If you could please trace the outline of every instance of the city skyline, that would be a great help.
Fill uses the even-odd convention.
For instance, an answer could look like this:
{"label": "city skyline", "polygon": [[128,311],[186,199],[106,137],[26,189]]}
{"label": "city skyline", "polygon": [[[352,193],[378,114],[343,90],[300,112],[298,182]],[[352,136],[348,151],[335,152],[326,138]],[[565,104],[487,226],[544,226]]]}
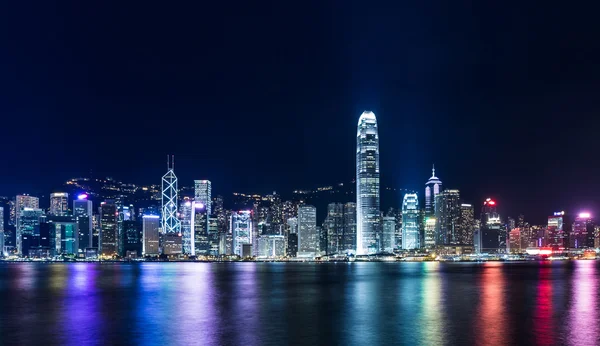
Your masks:
{"label": "city skyline", "polygon": [[[192,15],[205,10],[198,4],[186,14],[173,9],[147,9],[161,19],[159,27],[145,17],[135,19],[86,4],[59,12],[48,3],[35,12],[16,2],[6,13],[24,14],[32,22],[25,27],[18,14],[5,19],[6,25],[18,28],[1,61],[8,70],[1,82],[4,92],[2,98],[3,159],[8,163],[0,172],[0,195],[45,193],[67,178],[80,176],[113,177],[142,184],[155,183],[165,166],[155,164],[168,154],[177,156],[179,183],[206,178],[224,195],[236,191],[264,193],[351,181],[354,177],[354,134],[357,114],[368,108],[379,117],[381,186],[412,189],[422,194],[424,176],[434,162],[445,187],[458,189],[474,203],[488,196],[510,202],[511,216],[521,212],[541,220],[549,210],[599,208],[600,189],[595,182],[600,166],[594,162],[599,109],[596,92],[600,87],[599,48],[591,44],[597,35],[578,20],[569,25],[554,18],[582,14],[570,7],[519,17],[508,4],[446,5],[443,12],[421,3],[397,3],[384,10],[356,2],[334,12],[330,4],[320,3],[280,14],[289,4],[247,6],[241,17],[226,11],[223,4],[213,4],[215,16],[200,22]],[[498,15],[510,17],[506,25],[493,26]],[[215,39],[204,35],[213,29],[219,33]],[[164,123],[170,121],[165,142]],[[137,11],[130,3],[122,8]]]}

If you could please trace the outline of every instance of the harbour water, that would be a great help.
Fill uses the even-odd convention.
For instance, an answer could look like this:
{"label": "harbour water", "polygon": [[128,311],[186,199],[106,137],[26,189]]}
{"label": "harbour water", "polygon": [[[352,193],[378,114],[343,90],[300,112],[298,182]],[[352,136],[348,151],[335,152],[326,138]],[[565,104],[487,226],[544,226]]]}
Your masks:
{"label": "harbour water", "polygon": [[541,262],[511,263],[492,262],[482,263],[251,263],[0,263],[0,345],[62,344],[67,345],[111,344],[216,345],[384,345],[600,345],[600,261]]}

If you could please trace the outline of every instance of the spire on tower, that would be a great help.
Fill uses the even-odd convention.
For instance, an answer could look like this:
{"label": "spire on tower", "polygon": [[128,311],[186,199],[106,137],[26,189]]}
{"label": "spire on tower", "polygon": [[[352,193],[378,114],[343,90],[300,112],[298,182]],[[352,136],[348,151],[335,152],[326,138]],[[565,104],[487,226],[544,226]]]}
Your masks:
{"label": "spire on tower", "polygon": [[433,163],[432,167],[433,165],[432,170],[432,177],[435,177],[435,166]]}

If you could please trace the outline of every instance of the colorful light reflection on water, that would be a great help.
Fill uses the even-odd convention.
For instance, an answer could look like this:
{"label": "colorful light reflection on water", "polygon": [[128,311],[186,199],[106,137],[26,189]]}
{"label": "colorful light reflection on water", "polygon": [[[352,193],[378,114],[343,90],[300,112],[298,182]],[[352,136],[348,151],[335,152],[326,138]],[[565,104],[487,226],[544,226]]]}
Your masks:
{"label": "colorful light reflection on water", "polygon": [[0,264],[0,344],[182,344],[227,345],[335,344],[488,345],[529,344],[600,345],[600,261],[578,261],[574,262],[512,264],[508,263],[465,264],[455,263],[347,263],[329,264],[233,263],[227,264],[181,263],[104,264],[92,263],[58,264],[28,263]]}

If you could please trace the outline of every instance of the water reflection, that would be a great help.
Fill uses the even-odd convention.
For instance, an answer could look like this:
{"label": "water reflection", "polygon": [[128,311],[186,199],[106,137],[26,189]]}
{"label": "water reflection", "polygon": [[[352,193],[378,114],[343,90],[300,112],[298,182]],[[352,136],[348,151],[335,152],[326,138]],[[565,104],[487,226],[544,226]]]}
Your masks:
{"label": "water reflection", "polygon": [[551,265],[542,265],[539,269],[537,281],[538,280],[534,310],[533,326],[536,345],[552,345],[556,342],[555,327],[553,324],[553,300],[552,293],[553,289],[552,274],[553,269]]}
{"label": "water reflection", "polygon": [[423,312],[420,319],[420,329],[421,334],[420,339],[423,345],[441,345],[445,343],[443,332],[444,323],[441,276],[439,269],[440,263],[437,262],[423,263],[426,274],[423,280],[419,280],[422,282],[421,293],[421,304],[423,308]]}
{"label": "water reflection", "polygon": [[505,307],[504,290],[506,283],[504,279],[503,263],[488,262],[483,264],[483,272],[480,281],[480,301],[478,309],[478,317],[476,330],[477,336],[476,340],[479,345],[506,345],[510,343],[507,337],[507,323]]}
{"label": "water reflection", "polygon": [[576,261],[549,265],[493,263],[479,264],[425,263],[282,264],[256,263],[216,264],[212,263],[74,264],[0,264],[0,344],[158,344],[246,345],[321,344],[371,345],[382,344],[438,345],[449,344],[470,345],[553,344],[600,345],[600,311],[598,261]]}
{"label": "water reflection", "polygon": [[599,333],[600,323],[598,311],[598,273],[597,262],[593,261],[576,261],[575,266],[572,288],[573,287],[572,297],[568,320],[568,342],[572,345],[596,345],[600,344],[600,337]]}

